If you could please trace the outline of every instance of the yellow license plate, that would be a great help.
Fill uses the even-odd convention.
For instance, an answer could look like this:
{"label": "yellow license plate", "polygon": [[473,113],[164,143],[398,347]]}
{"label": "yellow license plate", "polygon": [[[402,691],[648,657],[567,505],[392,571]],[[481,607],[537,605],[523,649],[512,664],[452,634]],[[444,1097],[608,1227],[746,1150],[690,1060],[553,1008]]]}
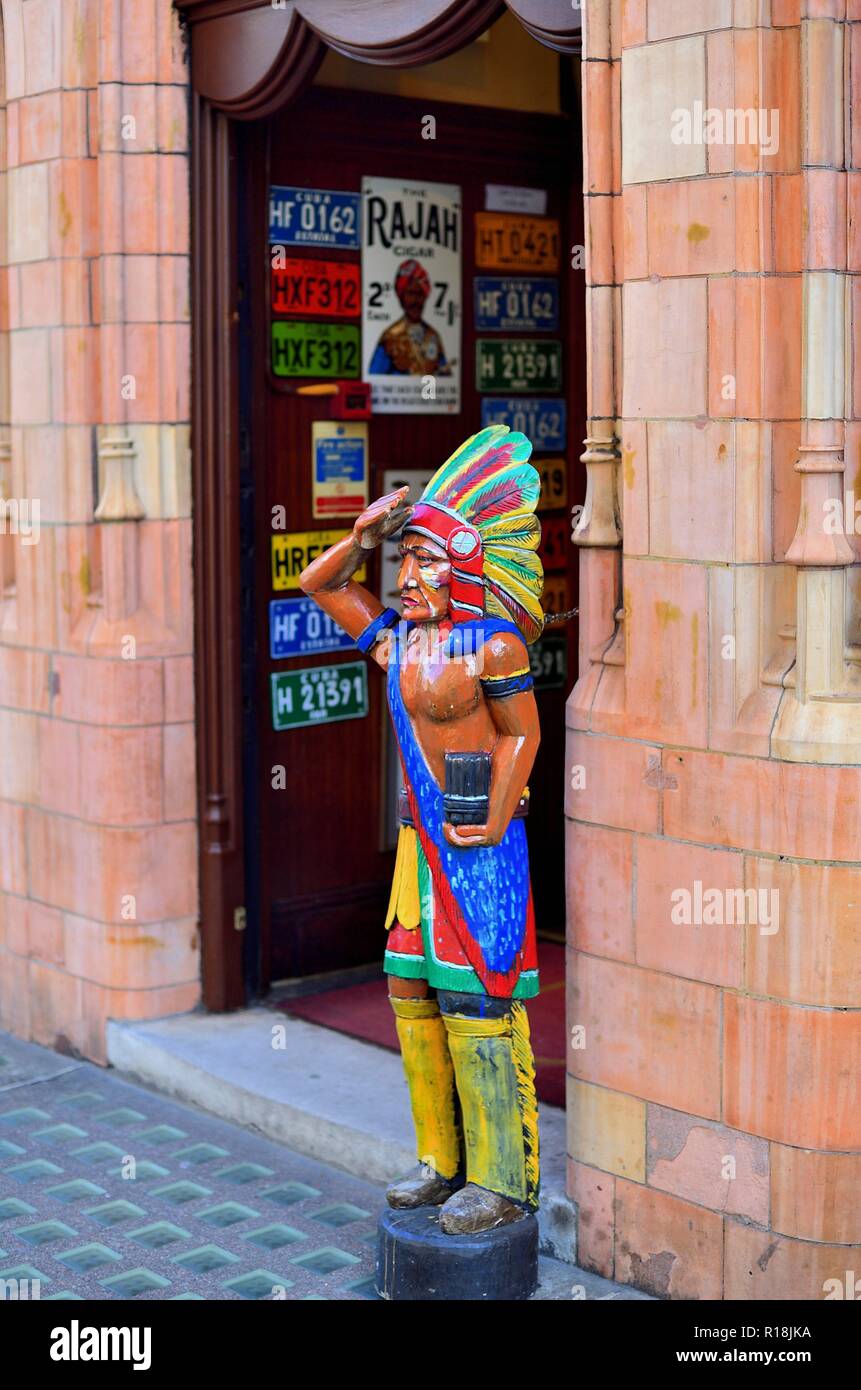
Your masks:
{"label": "yellow license plate", "polygon": [[[319,530],[310,532],[275,534],[271,539],[272,571],[272,586],[274,590],[298,589],[300,573],[321,553],[350,534],[348,530]],[[363,565],[353,576],[359,583],[366,579],[366,566]]]}
{"label": "yellow license plate", "polygon": [[536,510],[543,511],[567,507],[567,467],[565,459],[555,458],[534,458],[532,461],[541,478],[541,493]]}
{"label": "yellow license plate", "polygon": [[544,612],[561,613],[567,611],[570,606],[568,580],[566,575],[546,575],[541,600]]}
{"label": "yellow license plate", "polygon": [[560,232],[558,219],[522,215],[479,212],[475,216],[476,244],[476,267],[482,269],[520,269],[555,273],[559,270],[560,248]]}

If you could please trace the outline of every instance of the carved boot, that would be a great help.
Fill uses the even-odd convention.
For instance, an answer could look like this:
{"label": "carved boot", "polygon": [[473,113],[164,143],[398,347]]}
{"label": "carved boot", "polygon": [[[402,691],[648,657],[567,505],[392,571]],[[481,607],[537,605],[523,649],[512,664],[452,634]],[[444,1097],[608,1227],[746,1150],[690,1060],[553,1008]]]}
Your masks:
{"label": "carved boot", "polygon": [[386,1191],[387,1203],[394,1208],[414,1208],[427,1205],[442,1205],[456,1190],[458,1182],[463,1180],[457,1178],[447,1179],[438,1174],[431,1166],[419,1163],[417,1167],[404,1177],[390,1184]]}
{"label": "carved boot", "polygon": [[392,1207],[409,1208],[443,1203],[463,1184],[461,1135],[458,1117],[454,1073],[444,1025],[436,999],[400,999],[389,996],[395,1015],[404,1068],[408,1084],[417,1144],[418,1167],[387,1189],[387,1200]]}
{"label": "carved boot", "polygon": [[533,1061],[525,1008],[518,1002],[444,993],[440,997],[463,1117],[467,1185],[447,1199],[440,1214],[439,1227],[448,1234],[473,1234],[515,1221],[537,1207],[538,1177],[538,1133]]}
{"label": "carved boot", "polygon": [[439,1223],[442,1230],[449,1234],[473,1234],[522,1219],[526,1214],[524,1209],[501,1194],[483,1188],[469,1181],[461,1190],[453,1194],[444,1204]]}

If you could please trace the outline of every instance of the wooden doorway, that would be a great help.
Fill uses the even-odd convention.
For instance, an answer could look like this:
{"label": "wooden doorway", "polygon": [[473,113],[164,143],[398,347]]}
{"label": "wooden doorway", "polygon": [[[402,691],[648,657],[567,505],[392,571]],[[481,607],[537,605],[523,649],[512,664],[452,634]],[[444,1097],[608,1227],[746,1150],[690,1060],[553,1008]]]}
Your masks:
{"label": "wooden doorway", "polygon": [[[248,409],[240,430],[240,397],[252,398],[249,363],[240,351],[241,321],[249,306],[250,248],[243,244],[237,219],[245,133],[277,112],[289,110],[308,88],[329,50],[372,68],[415,68],[459,53],[508,10],[537,42],[563,55],[578,55],[581,48],[581,14],[566,0],[415,0],[369,9],[365,0],[293,0],[277,8],[265,0],[175,0],[190,38],[192,135],[191,146],[193,371],[192,425],[196,707],[200,866],[200,913],[204,1004],[213,1011],[240,1007],[268,985],[267,966],[255,928],[259,877],[248,871],[246,857],[259,829],[247,816],[256,802],[245,794],[250,779],[259,777],[258,750],[244,737],[252,711],[243,707],[243,691],[252,688],[243,675],[243,601],[248,599],[253,561],[241,548],[249,524],[240,518],[253,501]],[[570,363],[580,356],[579,383],[585,379],[584,300],[578,275],[570,306]],[[581,223],[579,133],[564,159],[571,178],[572,227]],[[569,425],[569,450],[584,433],[572,410]],[[574,125],[579,127],[579,91],[570,92]]]}
{"label": "wooden doorway", "polygon": [[[356,652],[274,659],[270,654],[269,604],[273,600],[271,548],[273,516],[283,507],[289,533],[308,533],[324,525],[311,514],[311,427],[328,413],[325,398],[303,396],[272,372],[270,265],[267,210],[270,184],[359,192],[363,174],[456,185],[461,188],[463,297],[461,409],[450,415],[375,415],[369,422],[370,496],[383,492],[387,469],[433,470],[481,421],[481,400],[475,378],[475,215],[483,210],[487,183],[547,190],[547,213],[561,228],[560,315],[567,425],[564,490],[542,512],[554,600],[576,603],[576,559],[566,501],[581,496],[578,449],[586,406],[579,298],[571,293],[567,248],[582,242],[578,123],[570,118],[434,103],[437,140],[422,140],[423,102],[321,87],[309,89],[288,111],[247,129],[239,148],[239,245],[243,264],[242,321],[239,351],[245,385],[240,418],[243,453],[243,654],[246,757],[246,824],[254,829],[245,854],[250,941],[259,940],[261,989],[276,981],[337,972],[380,960],[384,945],[383,922],[393,863],[384,682],[374,668],[368,672],[368,714],[339,723],[274,731],[270,709],[272,672],[355,661]],[[568,624],[545,648],[557,669],[544,672],[539,700],[543,742],[531,783],[530,851],[538,922],[557,939],[564,934],[564,707],[576,670],[576,624]],[[378,592],[381,576],[374,556],[367,581]],[[328,253],[310,249],[302,255],[323,260]]]}

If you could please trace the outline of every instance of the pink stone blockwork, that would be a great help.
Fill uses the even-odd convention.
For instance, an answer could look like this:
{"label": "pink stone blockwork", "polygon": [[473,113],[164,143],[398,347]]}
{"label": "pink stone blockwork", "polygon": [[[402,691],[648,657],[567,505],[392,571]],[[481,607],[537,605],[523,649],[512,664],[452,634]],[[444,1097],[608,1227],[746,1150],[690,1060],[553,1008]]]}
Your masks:
{"label": "pink stone blockwork", "polygon": [[569,942],[581,951],[630,961],[634,960],[634,931],[632,909],[633,885],[633,837],[629,834],[570,821],[567,826],[566,856],[570,869],[567,879]]}
{"label": "pink stone blockwork", "polygon": [[772,1219],[775,1229],[785,1235],[807,1240],[859,1245],[861,1241],[861,1213],[857,1199],[861,1175],[861,1153],[823,1153],[812,1150],[771,1144]]}
{"label": "pink stone blockwork", "polygon": [[735,210],[736,180],[729,178],[705,178],[657,184],[648,189],[649,271],[662,277],[730,272],[736,266]]}
{"label": "pink stone blockwork", "polygon": [[692,276],[673,280],[628,282],[623,289],[623,340],[624,370],[622,411],[626,418],[695,416],[704,412],[706,405],[707,323],[706,279]]}
{"label": "pink stone blockwork", "polygon": [[757,893],[770,895],[778,909],[778,930],[769,933],[748,927],[746,957],[747,988],[753,993],[800,1004],[853,1008],[859,1007],[858,962],[861,952],[861,870],[857,866],[798,863],[750,856],[747,860],[746,881]]}
{"label": "pink stone blockwork", "polygon": [[670,974],[735,988],[742,984],[745,929],[744,920],[737,921],[737,894],[744,889],[744,863],[742,854],[715,850],[659,838],[638,836],[636,840],[637,879],[635,912],[636,958],[638,964]]}
{"label": "pink stone blockwork", "polygon": [[81,1023],[81,1037],[80,1050],[97,1062],[106,1063],[106,1025],[109,1020],[136,1020],[189,1012],[199,1005],[201,990],[199,979],[191,982],[157,988],[125,989],[106,988],[87,981],[82,982],[83,1017]]}
{"label": "pink stone blockwork", "polygon": [[647,1110],[647,1183],[652,1186],[719,1212],[729,1212],[767,1225],[769,1210],[769,1145],[763,1141],[727,1127],[651,1104]]}
{"label": "pink stone blockwork", "polygon": [[715,517],[732,517],[736,479],[736,444],[734,427],[726,422],[650,421],[648,425],[649,493],[649,548],[652,555],[664,558],[727,561],[733,558],[734,529],[731,524],[715,525]]}
{"label": "pink stone blockwork", "polygon": [[[845,426],[846,487],[861,498],[861,376],[855,347],[861,300],[853,278],[846,287],[847,419],[804,421],[819,408],[803,331],[818,302],[804,302],[804,271],[861,274],[861,187],[857,111],[861,7],[855,0],[771,0],[770,4],[653,0],[622,4],[618,27],[625,50],[703,33],[706,52],[706,106],[778,112],[781,143],[771,155],[746,142],[710,145],[701,174],[627,185],[614,226],[623,318],[590,334],[590,378],[616,400],[624,610],[612,644],[584,665],[569,703],[569,761],[587,768],[586,786],[567,793],[572,1022],[585,1025],[586,1046],[569,1053],[569,1070],[582,1081],[648,1104],[645,1185],[571,1161],[568,1183],[586,1218],[583,1258],[594,1268],[663,1296],[699,1298],[823,1298],[823,1281],[852,1265],[841,1247],[859,1242],[856,1206],[851,1197],[861,1139],[851,1093],[861,1060],[858,918],[861,769],[838,758],[822,766],[806,744],[797,761],[773,756],[775,718],[792,699],[803,624],[796,620],[796,571],[783,563],[803,507],[798,447],[811,440],[840,446]],[[670,895],[697,882],[744,907],[745,922],[672,923]],[[587,141],[596,167],[613,167],[615,134],[596,108],[587,113]],[[859,643],[858,583],[850,570],[846,621],[835,647]],[[830,694],[854,700],[854,665]],[[598,1154],[598,1137],[578,1132],[579,1153]],[[753,898],[767,897],[768,921],[748,917]],[[821,313],[822,349],[833,330]],[[633,893],[633,959],[629,918],[629,884]],[[640,97],[625,91],[626,114]]]}
{"label": "pink stone blockwork", "polygon": [[615,1277],[662,1298],[707,1300],[721,1298],[722,1270],[722,1217],[671,1195],[617,1177],[616,1187]]}
{"label": "pink stone blockwork", "polygon": [[789,1239],[766,1229],[749,1226],[728,1217],[726,1224],[724,1298],[731,1301],[766,1300],[822,1301],[828,1294],[834,1299],[834,1287],[842,1290],[838,1297],[846,1298],[846,1274],[853,1266],[854,1254],[844,1246]]}
{"label": "pink stone blockwork", "polygon": [[[194,1007],[199,997],[190,524],[165,515],[126,525],[125,566],[116,564],[115,532],[93,519],[106,467],[94,468],[105,426],[119,430],[139,420],[154,429],[190,419],[188,75],[176,11],[167,0],[32,0],[12,7],[5,28],[7,83],[5,159],[8,165],[10,270],[0,320],[11,329],[8,358],[11,490],[41,501],[41,536],[35,546],[0,536],[0,580],[15,590],[0,591],[0,727],[4,732],[0,812],[0,1027],[105,1062],[105,1026],[109,1017],[147,1017]],[[129,375],[139,378],[139,392],[125,401],[120,386]],[[138,644],[134,660],[123,659],[121,642],[131,636]]]}
{"label": "pink stone blockwork", "polygon": [[861,1149],[861,1113],[856,1103],[855,1082],[861,1062],[861,1013],[803,1007],[727,993],[724,1000],[723,1080],[725,1121],[734,1127],[787,1144],[833,1151]]}
{"label": "pink stone blockwork", "polygon": [[861,768],[822,767],[812,764],[789,764],[770,759],[735,757],[692,750],[684,753],[665,752],[665,768],[676,784],[664,794],[664,831],[670,835],[714,845],[798,858],[853,861],[861,827]]}
{"label": "pink stone blockwork", "polygon": [[577,1259],[582,1267],[610,1279],[613,1275],[614,1211],[615,1176],[568,1159],[568,1193],[577,1206],[578,1224]]}
{"label": "pink stone blockwork", "polygon": [[648,449],[648,424],[643,420],[623,421],[620,434],[620,447],[621,459],[620,480],[623,544],[625,554],[646,554],[650,549]]}
{"label": "pink stone blockwork", "polygon": [[625,562],[624,593],[627,691],[625,732],[634,737],[669,741],[675,738],[689,745],[705,746],[707,731],[707,646],[703,615],[706,608],[707,572],[703,566],[627,557]]}
{"label": "pink stone blockwork", "polygon": [[655,832],[658,828],[660,811],[660,756],[657,749],[643,744],[572,732],[568,736],[567,752],[566,815],[607,825]]}
{"label": "pink stone blockwork", "polygon": [[570,964],[569,1027],[583,1028],[583,1046],[569,1050],[569,1067],[574,1076],[609,1088],[714,1119],[720,1116],[720,992],[714,987],[618,962],[572,952]]}
{"label": "pink stone blockwork", "polygon": [[62,918],[65,959],[69,970],[75,975],[112,989],[141,990],[196,982],[199,974],[199,942],[196,924],[192,920],[148,924],[142,927],[128,921],[120,926],[103,924],[66,914]]}

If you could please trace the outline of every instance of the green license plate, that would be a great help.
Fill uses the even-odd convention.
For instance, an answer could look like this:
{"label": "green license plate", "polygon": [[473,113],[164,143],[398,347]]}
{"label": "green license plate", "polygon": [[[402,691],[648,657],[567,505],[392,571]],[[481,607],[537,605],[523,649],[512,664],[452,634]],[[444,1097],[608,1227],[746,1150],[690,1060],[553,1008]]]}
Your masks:
{"label": "green license plate", "polygon": [[274,321],[272,325],[272,371],[278,377],[356,378],[359,374],[359,327],[355,325],[308,322],[292,322]]}
{"label": "green license plate", "polygon": [[562,389],[562,346],[560,340],[540,340],[501,338],[478,338],[476,345],[476,385],[479,392],[503,391],[508,392],[558,391]]}
{"label": "green license plate", "polygon": [[368,712],[367,667],[363,661],[290,670],[271,673],[272,727],[277,731],[297,727],[364,717]]}
{"label": "green license plate", "polygon": [[529,648],[530,666],[536,692],[564,687],[567,676],[567,638],[563,636],[546,636],[541,638]]}

